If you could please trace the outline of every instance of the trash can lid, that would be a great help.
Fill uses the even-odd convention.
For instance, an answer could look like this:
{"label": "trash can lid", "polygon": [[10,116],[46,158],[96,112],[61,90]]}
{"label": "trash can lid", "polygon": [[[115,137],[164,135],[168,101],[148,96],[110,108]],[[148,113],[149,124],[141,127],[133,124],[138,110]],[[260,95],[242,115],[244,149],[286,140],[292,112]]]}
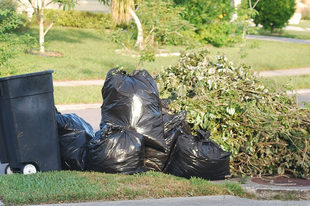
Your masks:
{"label": "trash can lid", "polygon": [[54,72],[53,70],[45,70],[47,71],[43,71],[31,73],[16,75],[4,77],[0,78],[0,81],[4,81],[8,80],[21,78],[25,78],[33,76],[38,76],[43,75],[50,74]]}

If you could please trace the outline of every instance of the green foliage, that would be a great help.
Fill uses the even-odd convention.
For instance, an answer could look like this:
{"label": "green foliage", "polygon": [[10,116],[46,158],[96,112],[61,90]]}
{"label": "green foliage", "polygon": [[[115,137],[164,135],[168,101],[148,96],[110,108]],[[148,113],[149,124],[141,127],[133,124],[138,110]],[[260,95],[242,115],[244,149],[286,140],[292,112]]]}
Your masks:
{"label": "green foliage", "polygon": [[[289,20],[293,15],[295,11],[295,0],[260,0],[255,9],[259,12],[259,15],[255,15],[254,22],[256,25],[260,24],[262,25],[264,29],[268,30],[273,31],[276,29],[281,29],[287,25]],[[255,3],[256,0],[252,0],[252,3]]]}
{"label": "green foliage", "polygon": [[240,42],[241,38],[241,35],[237,36],[233,35],[236,31],[237,27],[232,24],[229,22],[225,22],[216,21],[216,22],[209,24],[207,28],[197,31],[198,33],[198,40],[203,43],[209,43],[215,46],[219,47],[227,45],[231,45]]}
{"label": "green foliage", "polygon": [[[187,21],[182,19],[180,15],[181,11],[179,8],[174,8],[172,3],[168,2],[158,1],[145,1],[136,11],[137,16],[138,16],[143,28],[144,38],[144,43],[146,47],[152,47],[153,50],[163,45],[193,45],[193,39],[191,35],[195,35],[194,28],[192,24]],[[134,22],[132,21],[128,25],[126,24],[120,25],[114,30],[109,34],[114,42],[123,43],[126,47],[131,48],[134,44],[137,37],[137,28]]]}
{"label": "green foliage", "polygon": [[0,0],[0,10],[7,10],[16,11],[16,10],[18,6],[18,4],[16,0]]}
{"label": "green foliage", "polygon": [[23,30],[26,26],[26,21],[27,21],[25,16],[18,14],[13,10],[5,9],[7,10],[0,10],[0,34],[6,33],[15,32],[19,30]]}
{"label": "green foliage", "polygon": [[221,46],[233,44],[240,41],[240,36],[235,36],[234,34],[237,28],[235,25],[230,23],[231,16],[233,9],[230,5],[231,0],[220,0],[222,1],[214,0],[196,0],[192,1],[180,0],[173,0],[179,7],[183,8],[182,17],[186,20],[193,24],[196,28],[197,37],[196,39],[203,43],[209,43],[215,46]]}
{"label": "green foliage", "polygon": [[[61,26],[69,27],[86,28],[94,28],[99,29],[104,28],[102,29],[110,28],[112,27],[112,23],[111,19],[110,14],[100,13],[85,12],[81,11],[69,10],[71,11],[61,11],[59,12],[59,16],[57,18],[56,25]],[[55,16],[56,16],[57,10],[51,9],[45,9],[44,14],[44,16],[45,22],[50,23],[54,20]]]}
{"label": "green foliage", "polygon": [[310,149],[310,129],[310,110],[299,108],[293,97],[289,97],[285,92],[279,92],[274,89],[265,87],[253,73],[251,68],[244,65],[235,66],[223,56],[217,56],[213,60],[209,55],[209,51],[202,51],[198,53],[183,53],[178,64],[164,69],[156,78],[161,95],[168,96],[171,101],[171,109],[177,112],[187,111],[188,120],[194,130],[200,128],[211,131],[213,139],[231,153],[231,172],[239,175],[282,174],[287,170],[297,176],[307,178],[310,173],[310,163],[309,159]]}
{"label": "green foliage", "polygon": [[[9,67],[8,60],[14,58],[15,55],[18,50],[24,49],[31,45],[32,39],[29,34],[20,35],[16,34],[16,31],[18,31],[25,27],[25,17],[16,13],[14,10],[10,10],[6,9],[7,10],[0,10],[0,67]],[[1,72],[0,70],[0,74],[1,76]]]}
{"label": "green foliage", "polygon": [[230,6],[230,0],[190,0],[192,1],[184,0],[174,0],[174,2],[178,5],[180,5],[185,8],[183,15],[184,19],[188,20],[200,29],[201,28],[205,28],[205,25],[207,25],[217,20],[224,21],[230,20],[231,13],[232,9]]}
{"label": "green foliage", "polygon": [[[148,44],[171,45],[189,45],[191,40],[190,34],[194,32],[194,28],[192,24],[185,20],[181,19],[181,13],[184,9],[174,7],[173,3],[169,2],[159,1],[145,1],[139,8],[136,13],[140,20],[143,26],[144,32],[144,36],[146,36],[146,41]],[[133,32],[137,31],[135,27]],[[131,28],[136,26],[132,25],[131,24]]]}
{"label": "green foliage", "polygon": [[310,9],[308,8],[306,8],[302,10],[302,15],[301,20],[310,20]]}

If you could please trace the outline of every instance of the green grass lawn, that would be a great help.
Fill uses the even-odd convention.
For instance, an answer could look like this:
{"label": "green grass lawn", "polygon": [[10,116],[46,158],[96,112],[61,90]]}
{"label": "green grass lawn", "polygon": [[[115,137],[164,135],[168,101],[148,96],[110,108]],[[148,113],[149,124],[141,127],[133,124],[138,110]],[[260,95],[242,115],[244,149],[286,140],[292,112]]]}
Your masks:
{"label": "green grass lawn", "polygon": [[[217,53],[226,54],[229,60],[233,61],[237,66],[241,61],[247,65],[251,65],[254,71],[274,70],[285,69],[302,68],[310,66],[310,45],[281,42],[273,41],[265,41],[248,39],[247,42],[247,47],[250,47],[246,50],[247,56],[241,59],[239,53],[238,55],[239,49],[237,46],[233,47],[229,47],[217,48],[211,46],[209,47],[212,55],[214,55]],[[251,45],[258,45],[258,47],[251,48],[250,49]]]}
{"label": "green grass lawn", "polygon": [[265,77],[261,78],[262,83],[263,83],[266,85],[277,87],[281,87],[284,85],[294,90],[302,89],[306,89],[310,88],[310,83],[309,78],[310,80],[310,75],[300,75],[298,76],[285,76],[269,77]]}
{"label": "green grass lawn", "polygon": [[[75,80],[98,79],[105,79],[106,74],[110,69],[118,66],[122,66],[128,70],[140,69],[144,68],[152,74],[159,72],[162,68],[166,68],[170,65],[176,65],[178,61],[179,57],[157,57],[155,62],[145,62],[139,65],[139,58],[126,55],[122,55],[115,52],[116,49],[124,49],[121,45],[110,41],[104,34],[99,34],[96,30],[59,27],[53,27],[46,36],[46,50],[57,51],[62,52],[65,56],[60,58],[52,57],[41,57],[23,53],[19,53],[15,58],[10,61],[12,67],[8,68],[1,68],[0,77],[46,70],[54,70],[53,77],[54,80]],[[252,66],[254,71],[285,69],[310,67],[310,45],[270,41],[251,40],[247,40],[246,58],[240,58],[239,49],[239,44],[232,47],[222,47],[220,48],[207,45],[195,48],[195,50],[210,49],[212,59],[218,54],[226,54],[227,58],[237,66],[241,63]],[[101,102],[101,86],[85,86],[76,88],[62,87],[55,87],[55,100],[56,104],[95,103]],[[163,49],[169,52],[178,52],[187,49],[184,47],[168,46]],[[299,78],[299,84],[296,88],[302,88],[307,87],[307,78]],[[29,32],[34,36],[38,37],[38,27],[32,27]],[[251,48],[251,45],[258,45],[257,47]]]}
{"label": "green grass lawn", "polygon": [[[16,57],[10,61],[13,67],[8,69],[2,68],[2,76],[46,70],[54,70],[53,76],[54,80],[69,80],[92,79],[104,79],[107,71],[118,66],[122,66],[128,70],[132,70],[136,69],[140,59],[136,57],[125,56],[115,53],[115,49],[122,49],[121,45],[112,42],[103,35],[99,35],[96,30],[58,27],[57,27],[50,30],[46,36],[46,50],[57,51],[63,53],[64,57],[60,58],[52,57],[40,57],[23,53],[19,53]],[[168,58],[160,57],[154,62],[144,62],[143,66],[138,67],[140,68],[144,68],[150,71],[151,73],[156,70],[160,70],[162,66],[166,66],[177,63],[178,57],[170,57]],[[37,28],[31,28],[30,33],[37,34]]]}
{"label": "green grass lawn", "polygon": [[[155,62],[145,62],[137,68],[139,58],[119,54],[114,51],[117,49],[123,49],[122,45],[111,42],[105,35],[99,35],[96,30],[58,27],[53,27],[46,36],[46,50],[58,51],[63,53],[64,57],[59,58],[51,57],[40,57],[23,53],[19,53],[16,58],[11,60],[12,68],[1,68],[1,76],[6,76],[16,74],[21,74],[38,71],[47,70],[54,70],[53,76],[54,80],[72,80],[95,79],[104,79],[108,70],[117,66],[122,66],[126,69],[131,70],[144,68],[148,70],[151,74],[164,68],[177,63],[179,57],[157,57]],[[237,65],[241,62],[251,66],[255,71],[300,68],[310,66],[310,45],[279,42],[248,40],[247,43],[249,46],[255,43],[260,47],[247,49],[248,54],[245,59],[240,59],[239,50],[239,44],[232,47],[224,47],[220,48],[209,46],[200,46],[194,50],[200,50],[206,48],[210,49],[212,57],[219,53],[217,52],[226,54],[229,60],[233,61]],[[181,50],[185,50],[185,47],[176,47],[170,46],[165,48],[167,51],[176,52]],[[33,26],[30,31],[37,36],[38,28]]]}
{"label": "green grass lawn", "polygon": [[177,197],[199,196],[218,195],[232,195],[247,198],[252,198],[253,196],[246,193],[238,183],[226,182],[219,184],[215,184],[209,181],[197,178],[187,179],[165,174],[158,172],[149,172],[131,175],[111,174],[92,172],[61,171],[59,172],[49,172],[26,175],[17,174],[0,176],[0,199],[7,205],[42,204],[51,204],[75,202],[104,201],[126,200],[152,198]]}
{"label": "green grass lawn", "polygon": [[307,20],[304,20],[300,21],[300,23],[296,25],[297,24],[292,24],[289,26],[295,26],[303,28],[310,28],[310,21],[309,20],[305,21]]}

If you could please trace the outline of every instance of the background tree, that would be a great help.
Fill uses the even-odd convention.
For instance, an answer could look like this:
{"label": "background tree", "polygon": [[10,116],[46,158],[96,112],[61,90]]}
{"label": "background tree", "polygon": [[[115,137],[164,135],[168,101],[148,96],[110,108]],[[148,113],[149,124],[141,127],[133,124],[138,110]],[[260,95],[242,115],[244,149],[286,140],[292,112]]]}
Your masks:
{"label": "background tree", "polygon": [[[22,14],[18,14],[16,11],[18,5],[16,1],[12,0],[0,0],[0,68],[4,67],[8,69],[6,74],[10,74],[11,65],[9,64],[9,60],[15,57],[17,51],[22,51],[30,46],[33,42],[33,38],[28,34],[23,33],[27,30],[26,20],[27,21],[26,17]],[[1,68],[0,73],[1,77],[3,70]]]}
{"label": "background tree", "polygon": [[[258,11],[259,15],[255,15],[254,22],[256,25],[260,24],[262,25],[264,29],[269,30],[272,32],[276,29],[281,29],[286,26],[290,18],[294,15],[295,9],[295,0],[261,0],[257,5],[255,9]],[[252,4],[254,4],[256,0],[252,0]]]}
{"label": "background tree", "polygon": [[[74,8],[74,7],[78,0],[28,0],[28,3],[34,8],[34,12],[39,22],[39,39],[40,51],[41,53],[45,53],[44,40],[44,38],[48,31],[49,31],[56,21],[60,10],[63,7],[64,10]],[[44,9],[51,4],[57,4],[58,6],[58,11],[55,17],[53,22],[44,30]],[[22,1],[20,0],[19,0],[20,2]]]}
{"label": "background tree", "polygon": [[198,39],[197,40],[203,43],[209,43],[216,46],[222,46],[233,43],[236,43],[237,39],[234,34],[237,28],[237,27],[229,22],[234,9],[231,5],[231,1],[229,0],[174,0],[177,5],[184,8],[183,17],[186,20],[195,25]]}
{"label": "background tree", "polygon": [[12,10],[16,11],[16,10],[18,6],[18,2],[15,0],[0,0],[0,9],[2,10],[9,9],[7,10]]}
{"label": "background tree", "polygon": [[135,3],[138,4],[140,3],[140,0],[135,1],[133,0],[99,0],[99,2],[107,5],[111,5],[111,11],[112,17],[116,24],[118,25],[122,23],[126,23],[128,24],[131,17],[133,18],[137,26],[138,30],[137,40],[135,46],[136,46],[140,49],[144,48],[143,47],[143,31],[141,23],[138,17],[135,12]]}

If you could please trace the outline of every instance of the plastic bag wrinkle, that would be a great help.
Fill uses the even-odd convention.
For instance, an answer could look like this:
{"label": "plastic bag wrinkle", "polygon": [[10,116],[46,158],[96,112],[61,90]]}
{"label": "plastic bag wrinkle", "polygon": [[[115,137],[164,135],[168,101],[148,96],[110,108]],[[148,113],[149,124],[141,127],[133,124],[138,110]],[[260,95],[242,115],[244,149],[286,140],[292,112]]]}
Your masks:
{"label": "plastic bag wrinkle", "polygon": [[163,136],[163,125],[160,101],[156,83],[149,73],[145,70],[136,70],[130,74],[118,69],[112,69],[108,72],[107,77],[102,89],[102,95],[103,101],[101,109],[101,118],[100,128],[104,127],[105,124],[109,124],[118,125],[126,127],[132,126],[137,132],[142,134],[145,139],[145,144],[150,147],[163,151],[168,149]]}
{"label": "plastic bag wrinkle", "polygon": [[86,164],[88,153],[88,142],[95,136],[93,129],[90,124],[89,124],[84,120],[80,117],[75,114],[62,114],[57,112],[56,116],[58,131],[60,150],[62,169],[67,170],[86,170]]}
{"label": "plastic bag wrinkle", "polygon": [[138,173],[144,171],[144,140],[143,136],[135,131],[125,127],[120,126],[108,125],[106,124],[101,130],[96,133],[96,137],[89,143],[89,163],[86,169],[100,172],[129,174]]}

